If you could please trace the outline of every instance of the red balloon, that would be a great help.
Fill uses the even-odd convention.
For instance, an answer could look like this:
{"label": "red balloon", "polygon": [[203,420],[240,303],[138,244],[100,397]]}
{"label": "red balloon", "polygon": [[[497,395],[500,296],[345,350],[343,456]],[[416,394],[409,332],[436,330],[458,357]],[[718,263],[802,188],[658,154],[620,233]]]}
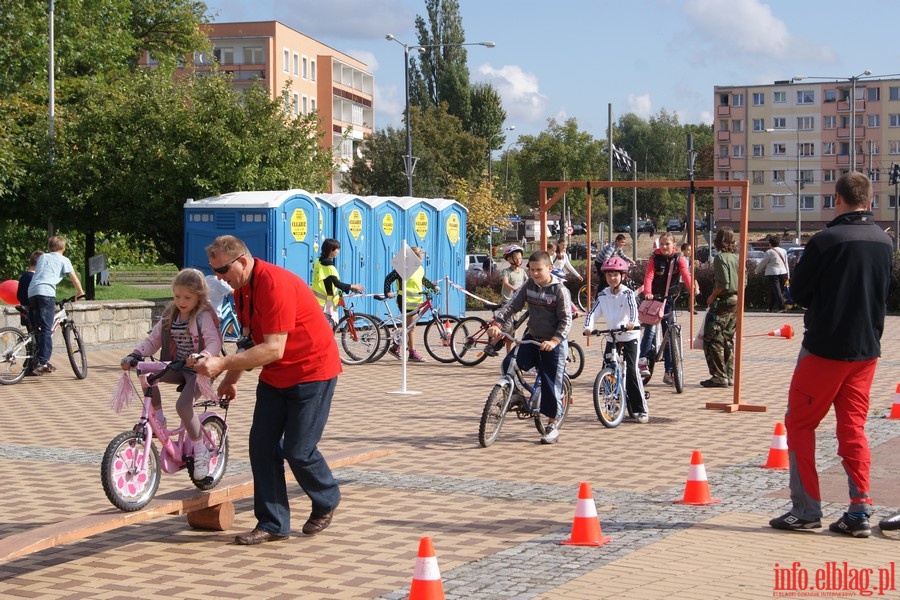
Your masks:
{"label": "red balloon", "polygon": [[18,304],[17,296],[18,282],[17,280],[6,280],[0,284],[0,299],[7,304],[14,305]]}

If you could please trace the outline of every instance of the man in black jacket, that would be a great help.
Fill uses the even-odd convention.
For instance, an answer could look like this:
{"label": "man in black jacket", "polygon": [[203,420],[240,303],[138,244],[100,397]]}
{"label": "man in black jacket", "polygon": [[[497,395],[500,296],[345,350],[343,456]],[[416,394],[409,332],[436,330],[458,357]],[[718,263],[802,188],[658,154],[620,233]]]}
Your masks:
{"label": "man in black jacket", "polygon": [[868,537],[871,533],[868,521],[873,509],[869,493],[870,452],[865,432],[871,386],[880,350],[892,264],[892,241],[877,225],[869,208],[872,196],[871,181],[862,173],[852,172],[841,177],[836,184],[835,208],[837,215],[824,230],[812,237],[793,273],[791,290],[795,300],[808,308],[804,317],[805,333],[790,387],[785,423],[787,431],[790,465],[791,511],[770,521],[770,526],[778,529],[801,530],[821,527],[821,499],[815,461],[816,428],[834,405],[839,454],[848,477],[850,501],[848,511],[828,528],[832,531],[856,537]]}

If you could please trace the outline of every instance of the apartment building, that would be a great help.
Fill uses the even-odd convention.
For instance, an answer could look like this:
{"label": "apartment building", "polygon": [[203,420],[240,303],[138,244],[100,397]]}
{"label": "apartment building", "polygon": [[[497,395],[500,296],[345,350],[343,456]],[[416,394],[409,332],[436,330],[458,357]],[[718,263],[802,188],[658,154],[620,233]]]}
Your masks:
{"label": "apartment building", "polygon": [[320,143],[327,149],[332,150],[338,170],[332,180],[330,189],[314,191],[336,192],[344,191],[341,186],[342,174],[351,167],[364,136],[374,132],[374,78],[365,64],[277,21],[222,23],[208,24],[205,28],[214,48],[212,57],[196,56],[194,67],[199,70],[209,69],[212,60],[218,63],[219,70],[233,75],[233,85],[237,90],[245,89],[258,81],[266,87],[273,98],[280,96],[285,85],[289,85],[289,111],[295,115],[315,113],[325,134]]}
{"label": "apartment building", "polygon": [[[715,86],[714,91],[715,179],[720,180],[749,180],[749,220],[751,229],[794,230],[798,220],[805,235],[819,230],[835,216],[834,186],[837,179],[852,168],[868,174],[874,183],[873,213],[884,227],[893,226],[897,204],[896,191],[888,182],[892,164],[900,161],[900,79],[869,80],[856,77],[833,81],[786,80],[758,86]],[[736,187],[716,187],[714,211],[717,223],[735,225],[740,222],[741,190]]]}

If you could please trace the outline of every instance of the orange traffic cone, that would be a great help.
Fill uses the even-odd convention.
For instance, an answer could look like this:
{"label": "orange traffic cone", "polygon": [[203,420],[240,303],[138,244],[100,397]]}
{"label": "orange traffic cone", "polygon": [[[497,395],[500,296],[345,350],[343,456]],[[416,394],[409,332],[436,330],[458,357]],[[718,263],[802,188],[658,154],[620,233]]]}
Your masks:
{"label": "orange traffic cone", "polygon": [[445,320],[443,324],[446,336],[442,340],[442,345],[448,347],[451,345],[451,336],[452,332],[450,320]]}
{"label": "orange traffic cone", "polygon": [[579,490],[575,516],[573,522],[570,539],[560,543],[564,545],[595,546],[600,546],[609,542],[611,538],[603,538],[599,520],[589,483],[581,482]]}
{"label": "orange traffic cone", "polygon": [[720,500],[711,498],[706,473],[700,450],[693,450],[690,467],[683,498],[674,502],[679,504],[702,505],[706,505],[720,502]]}
{"label": "orange traffic cone", "polygon": [[789,324],[785,324],[780,328],[776,330],[769,332],[768,336],[778,337],[782,337],[788,339],[792,339],[794,334],[792,326]]}
{"label": "orange traffic cone", "polygon": [[892,419],[900,419],[900,384],[898,384],[895,393],[893,400],[892,408],[890,413],[887,418]]}
{"label": "orange traffic cone", "polygon": [[445,596],[438,564],[431,538],[427,536],[423,536],[420,541],[409,597],[409,600],[444,600]]}
{"label": "orange traffic cone", "polygon": [[785,470],[789,468],[789,462],[786,427],[779,421],[775,426],[774,433],[766,464],[760,466],[764,468]]}

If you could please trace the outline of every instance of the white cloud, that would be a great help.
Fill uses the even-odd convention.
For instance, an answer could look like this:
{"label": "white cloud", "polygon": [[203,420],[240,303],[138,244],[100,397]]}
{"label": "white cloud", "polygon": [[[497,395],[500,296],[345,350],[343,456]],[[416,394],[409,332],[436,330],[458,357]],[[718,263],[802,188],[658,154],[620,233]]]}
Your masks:
{"label": "white cloud", "polygon": [[374,74],[378,71],[380,64],[374,53],[369,50],[350,49],[344,51],[346,54],[359,60],[367,65],[367,71],[372,74]]}
{"label": "white cloud", "polygon": [[530,123],[543,123],[549,101],[547,97],[540,93],[538,78],[532,73],[525,72],[517,65],[505,65],[499,68],[495,68],[486,62],[475,69],[476,79],[493,85],[498,91],[510,121],[520,121]]}
{"label": "white cloud", "polygon": [[644,119],[648,119],[652,113],[652,102],[649,94],[645,94],[637,96],[633,94],[629,94],[626,102],[627,108],[627,112],[632,113]]}

